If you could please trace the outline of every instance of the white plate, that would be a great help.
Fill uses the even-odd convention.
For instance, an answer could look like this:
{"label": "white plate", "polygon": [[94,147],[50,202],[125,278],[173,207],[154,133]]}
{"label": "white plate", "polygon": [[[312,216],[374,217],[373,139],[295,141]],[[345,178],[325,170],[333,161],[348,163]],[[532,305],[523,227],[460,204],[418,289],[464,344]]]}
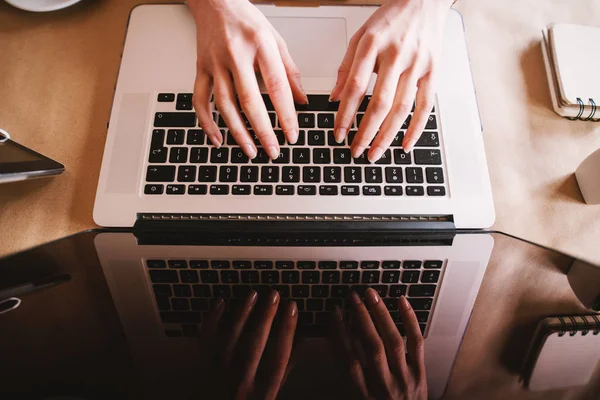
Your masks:
{"label": "white plate", "polygon": [[8,3],[13,6],[23,10],[35,12],[44,12],[53,11],[65,8],[75,4],[82,0],[4,0]]}

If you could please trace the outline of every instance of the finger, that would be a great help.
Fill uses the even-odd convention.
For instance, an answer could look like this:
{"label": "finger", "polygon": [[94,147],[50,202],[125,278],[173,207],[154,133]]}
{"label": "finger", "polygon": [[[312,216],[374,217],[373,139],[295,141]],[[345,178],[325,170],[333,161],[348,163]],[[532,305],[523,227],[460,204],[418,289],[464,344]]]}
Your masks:
{"label": "finger", "polygon": [[331,334],[331,343],[334,355],[340,369],[347,372],[350,383],[354,385],[356,389],[362,398],[368,398],[368,391],[364,374],[359,360],[354,351],[350,337],[348,333],[346,324],[344,322],[342,313],[339,307],[335,305]]}
{"label": "finger", "polygon": [[212,117],[212,111],[210,105],[210,100],[212,89],[212,84],[210,76],[204,72],[198,71],[196,77],[194,86],[193,105],[201,127],[206,133],[215,147],[220,147],[222,143],[222,136],[218,127]]}
{"label": "finger", "polygon": [[285,42],[278,32],[273,28],[273,33],[283,62],[293,96],[295,102],[301,104],[307,104],[308,100],[307,96],[301,84],[301,76],[298,68],[292,58]]}
{"label": "finger", "polygon": [[370,147],[374,148],[387,148],[395,138],[409,114],[412,108],[412,104],[416,88],[412,72],[409,70],[402,73],[398,83],[398,87],[392,108],[383,123],[377,136]]}
{"label": "finger", "polygon": [[266,370],[269,378],[266,384],[265,399],[275,399],[281,387],[291,355],[298,316],[296,303],[291,300],[288,304],[273,338],[274,342],[274,348]]}
{"label": "finger", "polygon": [[407,352],[411,367],[415,372],[416,376],[420,377],[421,379],[425,378],[424,345],[424,341],[417,318],[410,304],[406,298],[402,296],[399,302],[399,306],[401,317],[405,326],[407,337]]}
{"label": "finger", "polygon": [[230,365],[232,357],[242,332],[255,305],[257,298],[257,292],[252,289],[246,298],[235,319],[231,328],[231,334],[226,343],[222,356],[222,366],[226,367]]}
{"label": "finger", "polygon": [[335,121],[335,127],[334,129],[336,141],[341,142],[346,135],[354,120],[357,109],[365,94],[372,74],[375,66],[376,56],[376,49],[373,44],[373,39],[370,37],[363,36],[358,45],[349,74],[345,82],[340,103]]}
{"label": "finger", "polygon": [[275,45],[271,46],[264,45],[258,50],[257,57],[259,68],[268,93],[276,111],[280,126],[283,130],[286,137],[290,143],[295,143],[298,138],[298,121],[291,90],[284,66],[278,51]]}
{"label": "finger", "polygon": [[240,365],[242,369],[240,384],[238,388],[238,394],[237,398],[253,391],[257,368],[263,354],[264,349],[271,330],[272,323],[277,311],[280,298],[278,292],[273,290],[269,295],[268,302],[264,310],[262,310],[261,317],[262,317],[257,325],[253,327],[255,329],[250,334],[246,353],[242,355],[242,359]]}
{"label": "finger", "polygon": [[388,362],[393,373],[405,383],[409,376],[405,353],[404,342],[387,309],[381,300],[376,291],[370,288],[368,289],[365,297],[370,311],[377,326],[378,330],[381,334],[386,351]]}
{"label": "finger", "polygon": [[353,291],[351,296],[353,316],[355,317],[358,330],[358,334],[362,347],[364,350],[366,359],[369,363],[377,378],[376,384],[379,391],[382,395],[387,394],[388,384],[392,379],[386,356],[385,348],[379,336],[371,318],[365,306],[358,295]]}
{"label": "finger", "polygon": [[352,37],[350,41],[346,52],[343,60],[339,68],[335,85],[331,93],[330,97],[330,101],[339,101],[339,97],[344,87],[354,59],[357,47],[357,46],[364,31],[364,27],[361,27],[361,29],[355,33]]}
{"label": "finger", "polygon": [[[257,156],[257,150],[251,137],[242,119],[239,111],[237,107],[234,89],[230,74],[224,69],[215,70],[214,81],[215,102],[220,113],[229,129],[230,133],[234,136],[236,142],[242,149],[247,156],[252,159]],[[219,139],[222,140],[222,137],[219,133]],[[214,145],[215,140],[211,137]]]}
{"label": "finger", "polygon": [[240,65],[233,70],[235,88],[238,95],[238,99],[241,106],[252,126],[263,147],[271,159],[276,159],[279,155],[279,146],[275,135],[263,100],[261,95],[255,73],[252,64]]}
{"label": "finger", "polygon": [[431,71],[418,81],[418,89],[416,95],[416,101],[415,110],[403,141],[403,146],[406,151],[411,151],[421,135],[425,127],[433,106],[434,98],[433,71]]}
{"label": "finger", "polygon": [[215,302],[208,316],[204,321],[201,326],[200,333],[200,343],[205,343],[208,341],[213,339],[217,330],[224,311],[224,299],[219,299],[215,301]]}
{"label": "finger", "polygon": [[[352,151],[353,157],[358,157],[363,153],[365,148],[370,145],[385,118],[389,113],[393,103],[401,71],[401,65],[399,59],[394,61],[383,64],[380,68],[374,90],[367,109],[352,145]],[[369,160],[372,162],[378,161],[385,149],[373,147],[369,153]]]}

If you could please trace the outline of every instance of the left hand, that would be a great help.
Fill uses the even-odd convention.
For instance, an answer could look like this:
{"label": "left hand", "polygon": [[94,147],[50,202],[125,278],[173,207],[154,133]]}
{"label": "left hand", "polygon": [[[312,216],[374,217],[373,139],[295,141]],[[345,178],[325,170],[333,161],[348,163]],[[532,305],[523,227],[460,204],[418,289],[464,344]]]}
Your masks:
{"label": "left hand", "polygon": [[416,95],[416,108],[401,145],[406,152],[411,151],[423,131],[434,102],[434,82],[437,71],[442,35],[451,0],[387,0],[355,34],[350,41],[346,55],[338,71],[337,82],[331,94],[331,101],[341,101],[335,121],[335,137],[338,142],[343,140],[351,127],[357,110],[366,92],[372,73],[377,73],[377,79],[369,105],[352,144],[352,157],[359,157],[373,140],[368,156],[371,162],[377,161],[390,145],[411,111]]}

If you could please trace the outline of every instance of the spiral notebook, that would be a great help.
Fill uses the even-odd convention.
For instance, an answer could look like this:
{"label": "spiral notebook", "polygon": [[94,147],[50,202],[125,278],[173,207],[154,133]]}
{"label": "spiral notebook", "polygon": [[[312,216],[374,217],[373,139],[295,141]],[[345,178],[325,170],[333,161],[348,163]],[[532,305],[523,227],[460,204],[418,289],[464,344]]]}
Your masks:
{"label": "spiral notebook", "polygon": [[597,121],[600,117],[600,74],[600,53],[596,50],[600,48],[600,27],[595,27],[571,24],[550,24],[543,31],[542,48],[552,100],[554,110],[560,115],[572,119]]}
{"label": "spiral notebook", "polygon": [[599,367],[600,357],[600,315],[592,314],[593,315],[548,317],[544,319],[539,323],[527,356],[521,376],[526,387],[531,390],[539,391],[585,385]]}

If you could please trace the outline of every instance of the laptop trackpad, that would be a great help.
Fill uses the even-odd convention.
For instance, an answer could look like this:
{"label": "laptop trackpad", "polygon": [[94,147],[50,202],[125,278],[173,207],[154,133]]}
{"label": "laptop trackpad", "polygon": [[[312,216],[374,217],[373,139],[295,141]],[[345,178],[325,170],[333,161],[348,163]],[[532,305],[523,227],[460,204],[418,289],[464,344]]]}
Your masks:
{"label": "laptop trackpad", "polygon": [[346,19],[340,18],[268,17],[271,23],[283,38],[294,61],[300,70],[302,77],[322,77],[335,78],[339,67],[344,57],[347,46],[347,36]]}

